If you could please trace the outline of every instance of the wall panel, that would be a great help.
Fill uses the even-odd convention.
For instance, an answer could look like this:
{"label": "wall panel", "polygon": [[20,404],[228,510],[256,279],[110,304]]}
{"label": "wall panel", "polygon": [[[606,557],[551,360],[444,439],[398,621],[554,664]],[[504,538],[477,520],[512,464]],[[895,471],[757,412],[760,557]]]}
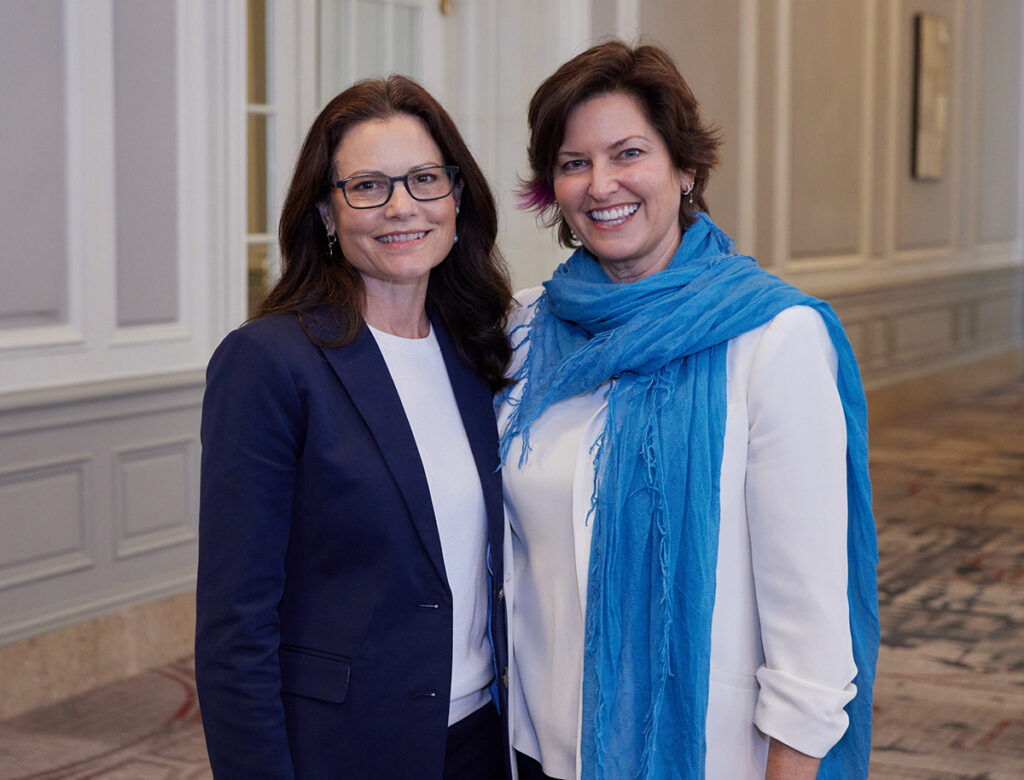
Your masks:
{"label": "wall panel", "polygon": [[173,322],[178,319],[178,116],[176,74],[176,4],[165,0],[114,0],[114,121],[116,192],[117,290],[117,321],[120,326]]}
{"label": "wall panel", "polygon": [[61,0],[9,0],[0,5],[0,131],[0,259],[0,329],[63,323],[67,315],[67,222],[64,24]]}
{"label": "wall panel", "polygon": [[864,4],[826,4],[810,0],[794,0],[792,8],[791,90],[792,96],[790,255],[796,257],[856,254],[860,250],[861,152],[863,104],[862,67],[866,17]]}
{"label": "wall panel", "polygon": [[0,537],[4,539],[0,554],[0,588],[11,587],[43,578],[66,574],[93,565],[92,552],[89,548],[89,504],[87,496],[89,455],[75,458],[62,457],[51,461],[0,470]]}
{"label": "wall panel", "polygon": [[175,593],[194,584],[199,485],[199,427],[203,372],[191,372],[178,376],[164,376],[161,381],[119,380],[81,388],[0,398],[0,538],[0,643],[97,615],[117,607]]}
{"label": "wall panel", "polygon": [[978,240],[984,243],[1010,241],[1018,239],[1022,219],[1019,184],[1020,168],[1020,145],[1024,130],[1021,126],[1021,45],[1023,4],[1018,0],[985,0],[982,35],[980,43],[980,147],[983,153],[980,157],[978,211]]}
{"label": "wall panel", "polygon": [[196,533],[192,509],[197,505],[192,477],[198,470],[198,445],[194,436],[115,452],[114,481],[114,508],[115,557],[124,558],[194,541]]}

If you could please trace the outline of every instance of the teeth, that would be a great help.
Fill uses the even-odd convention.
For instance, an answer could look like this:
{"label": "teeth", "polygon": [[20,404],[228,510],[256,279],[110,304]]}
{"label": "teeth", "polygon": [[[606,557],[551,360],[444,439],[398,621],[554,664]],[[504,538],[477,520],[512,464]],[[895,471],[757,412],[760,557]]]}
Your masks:
{"label": "teeth", "polygon": [[427,231],[421,231],[421,232],[398,234],[394,234],[378,237],[376,240],[382,243],[389,243],[416,240],[425,236]]}
{"label": "teeth", "polygon": [[589,212],[588,216],[596,222],[612,225],[621,224],[626,218],[630,216],[638,210],[640,204],[632,204],[628,206],[624,206],[603,210],[594,210]]}

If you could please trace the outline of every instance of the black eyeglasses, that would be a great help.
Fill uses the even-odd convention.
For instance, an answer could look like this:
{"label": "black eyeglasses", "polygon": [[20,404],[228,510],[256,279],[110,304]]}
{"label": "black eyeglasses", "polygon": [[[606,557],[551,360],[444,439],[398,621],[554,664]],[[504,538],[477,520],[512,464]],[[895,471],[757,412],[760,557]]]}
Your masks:
{"label": "black eyeglasses", "polygon": [[350,207],[358,209],[376,208],[385,205],[393,195],[395,182],[402,182],[413,199],[420,201],[429,201],[444,198],[452,192],[456,177],[459,172],[458,166],[428,166],[411,170],[407,174],[393,177],[376,173],[358,175],[335,182],[332,187],[342,190],[345,199]]}

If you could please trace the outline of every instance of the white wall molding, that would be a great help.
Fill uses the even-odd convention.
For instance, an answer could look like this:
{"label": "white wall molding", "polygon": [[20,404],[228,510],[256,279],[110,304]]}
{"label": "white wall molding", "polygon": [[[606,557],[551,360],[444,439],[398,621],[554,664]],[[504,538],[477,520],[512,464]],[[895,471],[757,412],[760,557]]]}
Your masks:
{"label": "white wall molding", "polygon": [[[1018,147],[1018,174],[1017,201],[1018,219],[1017,236],[1021,246],[1024,246],[1024,145]],[[1024,133],[1024,75],[1018,80],[1019,96],[1019,106],[1018,127]],[[1024,13],[1021,13],[1020,39],[1022,43],[1019,55],[1020,56],[1018,74],[1024,74]],[[978,2],[972,4],[977,14]],[[1022,317],[1021,327],[1024,331],[1024,317]],[[1017,251],[1024,254],[1024,250]]]}
{"label": "white wall molding", "polygon": [[791,168],[792,162],[791,136],[792,132],[792,35],[793,17],[792,0],[777,0],[776,12],[775,69],[775,82],[776,96],[774,134],[774,170],[772,211],[773,217],[772,266],[776,272],[784,272],[788,263],[790,252]]}
{"label": "white wall molding", "polygon": [[872,228],[873,224],[872,199],[881,178],[879,174],[875,148],[874,122],[878,114],[876,92],[877,74],[875,53],[878,47],[877,32],[878,0],[867,0],[864,4],[864,25],[861,69],[862,75],[860,170],[859,228],[858,247],[860,265],[870,264],[872,256]]}
{"label": "white wall molding", "polygon": [[758,67],[761,54],[759,36],[760,0],[741,0],[739,10],[739,51],[740,55],[738,100],[739,106],[736,150],[738,157],[738,194],[737,203],[738,221],[736,239],[738,247],[757,247],[757,212],[758,170],[757,145],[759,124],[758,107]]}
{"label": "white wall molding", "polygon": [[72,426],[94,424],[132,417],[144,417],[189,409],[198,411],[205,385],[205,371],[192,371],[155,374],[0,395],[0,437],[33,432],[40,432]]}
{"label": "white wall molding", "polygon": [[198,486],[192,476],[199,474],[199,439],[194,436],[179,437],[116,450],[114,454],[113,519],[115,559],[124,559],[196,541],[197,535]]}
{"label": "white wall molding", "polygon": [[115,586],[101,592],[84,594],[80,597],[66,604],[38,608],[29,613],[0,625],[0,645],[50,631],[109,613],[126,606],[144,603],[185,592],[195,588],[196,578],[193,572],[162,581],[149,583],[143,582]]}
{"label": "white wall molding", "polygon": [[194,582],[199,489],[199,430],[204,372],[186,371],[86,383],[75,386],[0,395],[0,514],[4,516],[5,533],[24,533],[20,547],[7,544],[0,553],[0,605],[0,642],[89,617],[112,608],[180,591]]}
{"label": "white wall molding", "polygon": [[1024,269],[1018,264],[981,271],[951,272],[945,277],[928,276],[894,285],[833,290],[828,299],[839,314],[858,355],[865,387],[870,390],[1021,349],[1020,316]]}
{"label": "white wall molding", "polygon": [[632,42],[638,39],[641,33],[641,5],[640,0],[616,0],[615,11],[615,34],[624,41]]}
{"label": "white wall molding", "polygon": [[967,48],[970,44],[967,34],[965,5],[963,0],[955,0],[951,30],[954,43],[950,53],[950,90],[948,111],[947,162],[948,182],[952,195],[949,199],[947,212],[950,226],[949,245],[954,248],[961,246],[964,227],[962,217],[962,204],[966,194],[965,185],[963,143],[966,125],[971,121],[965,86],[969,89],[969,79],[959,78],[955,74],[966,73],[965,64],[968,60]]}
{"label": "white wall molding", "polygon": [[[4,507],[5,550],[0,556],[0,589],[10,588],[43,579],[70,574],[96,565],[91,547],[90,504],[88,497],[91,454],[73,456],[19,464],[13,468],[0,469],[0,506]],[[62,511],[68,513],[56,516],[49,513]]]}
{"label": "white wall molding", "polygon": [[[244,148],[237,160],[224,160],[240,146],[220,130],[218,112],[223,104],[218,58],[227,26],[238,21],[230,12],[244,11],[244,3],[207,4],[189,0],[175,0],[175,54],[177,167],[138,171],[156,187],[170,176],[177,184],[178,196],[176,264],[178,315],[173,323],[117,327],[114,102],[114,3],[110,0],[64,0],[66,183],[54,191],[67,197],[67,308],[65,324],[0,328],[0,394],[128,376],[200,368],[224,332],[244,319],[244,246],[234,258],[226,251],[217,212],[226,199],[223,184],[237,178],[235,171],[244,170]],[[242,300],[242,313],[233,319],[214,291],[235,290]],[[216,271],[235,274],[230,285],[210,284]],[[244,70],[244,27],[240,26],[242,62],[235,68]],[[244,121],[240,123],[244,143]]]}
{"label": "white wall molding", "polygon": [[886,130],[886,148],[883,156],[885,173],[883,190],[885,203],[883,222],[883,256],[888,257],[895,251],[898,207],[897,189],[898,175],[897,164],[898,156],[898,134],[897,119],[899,102],[901,94],[898,81],[901,69],[900,26],[902,3],[891,2],[887,4],[888,12],[887,24],[888,40],[884,43],[887,47],[888,73],[886,92],[888,98],[884,115]]}
{"label": "white wall molding", "polygon": [[0,331],[0,352],[9,352],[17,350],[35,349],[47,349],[53,347],[80,347],[84,342],[84,335],[80,330],[69,325],[52,325],[44,326],[5,329]]}

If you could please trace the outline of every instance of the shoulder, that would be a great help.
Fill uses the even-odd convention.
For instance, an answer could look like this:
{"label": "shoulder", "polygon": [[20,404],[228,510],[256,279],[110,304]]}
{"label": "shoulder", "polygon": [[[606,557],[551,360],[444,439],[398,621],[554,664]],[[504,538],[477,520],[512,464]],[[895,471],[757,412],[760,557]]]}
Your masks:
{"label": "shoulder", "polygon": [[727,361],[730,390],[749,398],[749,393],[768,384],[774,386],[805,383],[809,377],[819,377],[821,382],[833,385],[838,374],[838,357],[824,319],[815,308],[803,305],[786,308],[769,321],[730,340],[728,344]]}
{"label": "shoulder", "polygon": [[298,316],[293,314],[281,314],[249,321],[245,323],[225,336],[216,352],[254,351],[269,353],[280,352],[284,354],[292,354],[314,347],[303,328]]}
{"label": "shoulder", "polygon": [[297,315],[284,314],[259,319],[248,322],[226,335],[212,355],[207,370],[208,384],[217,378],[229,376],[242,378],[248,377],[250,381],[269,382],[274,377],[304,373],[302,366],[322,360],[319,351],[306,334]]}
{"label": "shoulder", "polygon": [[801,349],[823,352],[834,356],[835,352],[825,321],[817,310],[810,306],[798,305],[784,309],[771,319],[763,324],[731,339],[729,343],[729,353],[743,354],[752,358],[762,350]]}
{"label": "shoulder", "polygon": [[513,297],[513,303],[508,319],[508,329],[510,333],[516,328],[528,324],[532,318],[535,304],[545,290],[542,285],[518,291]]}

